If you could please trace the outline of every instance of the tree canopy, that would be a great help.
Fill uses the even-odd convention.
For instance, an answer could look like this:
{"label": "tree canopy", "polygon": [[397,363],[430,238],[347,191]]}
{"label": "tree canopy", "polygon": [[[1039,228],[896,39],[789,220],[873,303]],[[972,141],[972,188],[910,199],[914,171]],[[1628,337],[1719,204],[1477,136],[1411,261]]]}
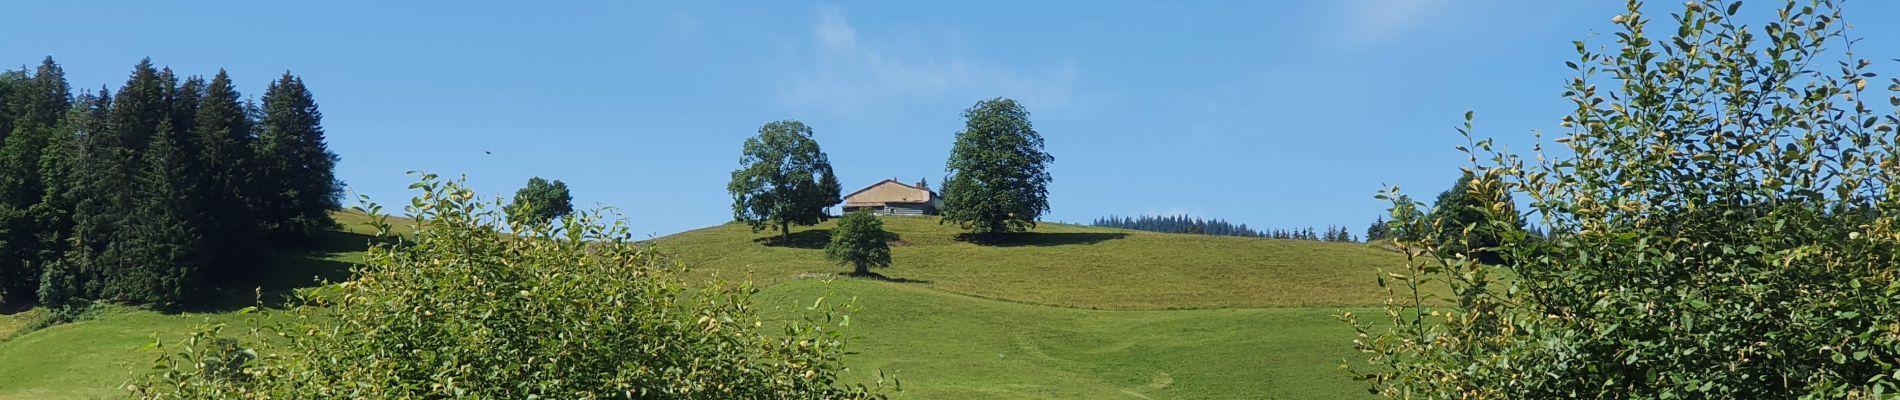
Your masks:
{"label": "tree canopy", "polygon": [[1486,207],[1502,207],[1498,213],[1515,214],[1515,204],[1508,194],[1500,192],[1484,194],[1487,198],[1478,198],[1470,186],[1475,177],[1470,173],[1464,173],[1452,186],[1438,195],[1426,219],[1436,227],[1434,237],[1442,254],[1448,256],[1464,253],[1483,262],[1496,263],[1501,261],[1500,257],[1488,249],[1501,243],[1502,230],[1523,230],[1523,220],[1516,220],[1509,226],[1501,227],[1488,223],[1489,216],[1497,213],[1487,213]]}
{"label": "tree canopy", "polygon": [[847,214],[839,219],[838,226],[830,234],[830,241],[825,250],[827,259],[853,267],[856,275],[870,275],[873,267],[882,268],[891,266],[891,251],[888,242],[896,236],[884,230],[882,221],[867,212],[861,211]]}
{"label": "tree canopy", "polygon": [[[143,59],[117,91],[107,87],[74,95],[61,66],[48,56],[35,70],[0,72],[0,119],[9,127],[0,138],[0,305],[42,304],[61,310],[99,300],[144,304],[179,304],[231,280],[249,275],[268,250],[304,245],[302,238],[276,242],[283,247],[264,246],[256,239],[273,228],[327,226],[339,187],[332,171],[336,158],[325,149],[315,102],[296,77],[288,74],[265,99],[276,108],[248,109],[225,72],[210,79],[182,75]],[[258,145],[259,134],[272,138],[269,146]]]}
{"label": "tree canopy", "polygon": [[981,101],[964,111],[965,128],[957,134],[946,168],[949,175],[944,183],[942,203],[943,222],[956,224],[978,237],[993,237],[998,234],[1025,231],[1034,227],[1039,217],[1049,210],[1048,185],[1052,179],[1047,168],[1055,159],[1044,151],[1044,139],[1031,125],[1028,111],[1013,99],[995,98]]}
{"label": "tree canopy", "polygon": [[[814,306],[814,315],[766,324],[750,301],[752,290],[689,286],[682,277],[686,267],[652,248],[635,242],[624,223],[603,220],[599,212],[585,212],[558,222],[511,230],[501,227],[504,217],[460,183],[423,175],[410,217],[414,233],[372,247],[348,284],[336,286],[334,295],[297,297],[276,320],[253,320],[231,334],[213,326],[179,342],[164,342],[154,373],[127,386],[138,399],[448,398],[513,399],[883,399],[878,388],[840,383],[847,340],[834,309]],[[369,204],[375,231],[391,232],[390,221]]]}
{"label": "tree canopy", "polygon": [[789,237],[791,225],[811,225],[821,222],[827,215],[827,209],[841,202],[841,189],[826,155],[813,137],[813,130],[802,122],[791,120],[770,122],[760,128],[757,135],[746,140],[743,146],[740,167],[732,172],[728,190],[733,197],[733,213],[735,220],[747,223],[756,232],[776,225],[782,238]]}
{"label": "tree canopy", "polygon": [[558,180],[551,181],[538,177],[532,177],[523,188],[519,189],[511,199],[511,203],[505,209],[509,221],[518,225],[533,225],[546,224],[557,218],[568,215],[573,211],[571,194],[566,184]]}
{"label": "tree canopy", "polygon": [[[1354,344],[1368,357],[1351,369],[1381,396],[1412,398],[1724,398],[1887,398],[1900,391],[1894,360],[1900,360],[1900,311],[1900,199],[1892,184],[1900,179],[1900,146],[1894,134],[1900,97],[1871,91],[1872,63],[1844,50],[1853,39],[1834,1],[1781,1],[1769,12],[1743,12],[1741,2],[1692,1],[1656,22],[1638,1],[1614,18],[1608,46],[1578,41],[1563,92],[1573,111],[1561,119],[1560,152],[1508,153],[1471,132],[1473,116],[1466,114],[1470,179],[1462,185],[1483,228],[1495,232],[1494,263],[1443,250],[1491,239],[1475,235],[1398,242],[1412,262],[1381,272],[1380,281],[1392,293],[1379,322],[1360,322]],[[1396,226],[1420,227],[1419,205],[1389,192]],[[1517,228],[1532,218],[1551,233],[1542,238]],[[1421,287],[1449,287],[1452,297],[1434,300]],[[1527,212],[1513,208],[1511,194],[1522,194]]]}

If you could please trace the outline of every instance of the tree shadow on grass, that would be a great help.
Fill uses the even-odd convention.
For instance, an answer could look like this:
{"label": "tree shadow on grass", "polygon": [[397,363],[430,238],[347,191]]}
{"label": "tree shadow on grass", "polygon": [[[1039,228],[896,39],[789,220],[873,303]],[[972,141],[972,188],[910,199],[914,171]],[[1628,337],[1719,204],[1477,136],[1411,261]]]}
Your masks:
{"label": "tree shadow on grass", "polygon": [[808,249],[821,249],[827,246],[830,240],[830,229],[813,229],[793,233],[783,238],[777,235],[754,239],[753,241],[769,247],[778,247]]}
{"label": "tree shadow on grass", "polygon": [[966,233],[957,236],[957,240],[982,245],[1000,247],[1038,246],[1038,247],[1094,244],[1110,240],[1121,239],[1129,235],[1125,233],[1066,232],[1058,233],[1036,232],[1023,232],[995,235],[988,237]]}
{"label": "tree shadow on grass", "polygon": [[865,279],[895,283],[901,283],[930,284],[932,281],[907,278],[894,278],[875,272],[861,275],[854,272],[841,272],[836,275],[843,277]]}
{"label": "tree shadow on grass", "polygon": [[263,267],[251,275],[214,282],[202,299],[175,309],[184,312],[229,312],[252,306],[268,308],[281,308],[289,302],[297,289],[317,287],[326,282],[342,282],[350,278],[350,269],[356,263],[342,259],[348,254],[365,252],[375,238],[371,235],[337,231],[323,231],[301,248],[279,249],[258,258],[257,263]]}

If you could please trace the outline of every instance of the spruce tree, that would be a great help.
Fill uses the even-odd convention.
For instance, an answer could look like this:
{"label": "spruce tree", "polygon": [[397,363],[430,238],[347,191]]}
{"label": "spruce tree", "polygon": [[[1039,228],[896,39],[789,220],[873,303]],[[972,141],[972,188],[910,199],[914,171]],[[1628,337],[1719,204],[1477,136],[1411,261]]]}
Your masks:
{"label": "spruce tree", "polygon": [[1368,227],[1365,234],[1366,241],[1370,242],[1388,238],[1388,225],[1383,216],[1379,216]]}
{"label": "spruce tree", "polygon": [[12,132],[0,146],[0,229],[5,229],[0,235],[0,304],[19,304],[31,301],[35,296],[44,264],[51,260],[40,237],[44,227],[39,216],[46,186],[39,171],[42,157],[59,128],[59,122],[71,107],[70,90],[61,67],[49,57],[36,70],[31,79],[20,81],[11,94],[0,98],[13,117]]}
{"label": "spruce tree", "polygon": [[[1508,213],[1515,213],[1515,209],[1509,198],[1502,195],[1494,198],[1473,197],[1470,187],[1475,177],[1467,171],[1452,186],[1438,196],[1427,219],[1437,225],[1436,239],[1440,246],[1441,257],[1464,254],[1486,263],[1496,263],[1501,261],[1500,256],[1485,250],[1500,243],[1502,233],[1488,223],[1490,216],[1485,210],[1493,204],[1498,204]],[[1521,230],[1523,222],[1520,218],[1515,229]]]}
{"label": "spruce tree", "polygon": [[198,157],[203,175],[202,185],[197,188],[204,205],[203,237],[206,247],[217,250],[210,253],[205,265],[205,276],[220,278],[249,275],[252,271],[242,270],[248,266],[257,265],[262,253],[258,250],[260,231],[256,208],[260,200],[251,196],[257,162],[253,149],[252,122],[247,113],[241,95],[225,71],[220,70],[208,84],[196,110],[194,138],[198,144]]}
{"label": "spruce tree", "polygon": [[79,155],[73,164],[74,198],[73,262],[84,288],[79,294],[84,298],[105,298],[131,300],[156,298],[159,294],[147,291],[158,287],[146,280],[159,278],[144,274],[132,264],[139,245],[131,236],[126,225],[136,217],[138,194],[138,172],[143,166],[139,156],[171,110],[164,102],[169,89],[147,58],[138,64],[126,84],[113,99],[102,130],[83,133]]}
{"label": "spruce tree", "polygon": [[263,190],[259,199],[262,224],[272,237],[286,241],[295,241],[310,237],[320,230],[334,224],[328,213],[338,208],[341,188],[334,175],[334,166],[339,158],[328,150],[321,124],[322,117],[314,98],[301,79],[287,72],[266,89],[263,99],[262,119],[256,147],[263,175],[258,181]]}
{"label": "spruce tree", "polygon": [[97,279],[86,271],[86,260],[92,255],[79,245],[76,219],[81,197],[90,186],[82,179],[91,168],[82,168],[84,161],[91,158],[91,137],[105,134],[113,101],[109,91],[102,87],[99,91],[83,93],[75,99],[74,106],[50,140],[40,160],[39,170],[46,187],[40,202],[33,211],[39,229],[37,233],[38,251],[43,267],[38,294],[41,305],[60,307],[74,305],[86,299],[95,298]]}
{"label": "spruce tree", "polygon": [[167,120],[162,122],[141,159],[142,169],[136,180],[140,188],[135,209],[125,239],[129,241],[131,262],[120,275],[134,278],[114,280],[127,301],[152,304],[175,304],[185,299],[197,285],[199,270],[203,262],[205,250],[197,227],[202,203],[188,177],[194,174],[187,161],[190,157],[176,142],[180,137]]}

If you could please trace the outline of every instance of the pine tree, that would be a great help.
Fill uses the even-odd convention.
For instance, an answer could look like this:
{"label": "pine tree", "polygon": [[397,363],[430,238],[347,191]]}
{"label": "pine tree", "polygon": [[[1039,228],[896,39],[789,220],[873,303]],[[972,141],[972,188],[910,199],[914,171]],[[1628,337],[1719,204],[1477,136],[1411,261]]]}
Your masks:
{"label": "pine tree", "polygon": [[245,267],[257,265],[262,253],[258,250],[260,230],[256,208],[259,200],[252,197],[254,169],[257,164],[253,150],[252,123],[241,97],[227,73],[221,69],[207,87],[194,116],[196,130],[193,135],[198,144],[198,158],[204,175],[198,196],[204,201],[204,242],[212,251],[205,265],[205,276],[219,278],[247,275],[254,271],[243,271]]}
{"label": "pine tree", "polygon": [[259,210],[265,230],[279,240],[294,241],[310,237],[319,230],[334,225],[328,213],[339,207],[341,187],[333,172],[338,157],[328,150],[321,124],[321,114],[312,96],[301,79],[287,72],[266,89],[263,99],[263,114],[256,146],[263,176],[257,181],[263,189]]}

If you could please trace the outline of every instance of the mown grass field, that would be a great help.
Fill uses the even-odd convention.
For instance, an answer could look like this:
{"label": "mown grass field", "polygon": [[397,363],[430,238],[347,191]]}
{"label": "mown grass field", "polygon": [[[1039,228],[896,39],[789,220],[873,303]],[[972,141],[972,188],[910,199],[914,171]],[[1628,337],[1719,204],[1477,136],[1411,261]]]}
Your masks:
{"label": "mown grass field", "polygon": [[820,294],[834,300],[854,299],[862,309],[852,315],[851,332],[862,337],[851,344],[860,353],[847,359],[858,382],[872,383],[881,371],[895,376],[902,384],[902,399],[1345,399],[1365,397],[1363,388],[1337,368],[1341,360],[1356,356],[1351,347],[1352,330],[1335,317],[1339,312],[1356,309],[1278,307],[1274,308],[1140,311],[1088,310],[1013,303],[953,294],[912,285],[899,285],[855,279],[821,280],[790,281],[766,289],[755,299],[773,315],[797,315]]}
{"label": "mown grass field", "polygon": [[[1137,310],[1199,308],[1305,306],[1336,307],[1378,305],[1385,295],[1375,284],[1375,267],[1401,268],[1405,260],[1400,254],[1363,244],[1169,234],[1045,223],[1019,241],[1003,245],[978,245],[956,240],[959,230],[929,217],[885,217],[886,229],[901,235],[901,244],[893,247],[893,268],[874,272],[952,293],[1007,301],[1078,308]],[[759,243],[772,232],[753,233],[746,225],[726,224],[653,239],[662,249],[678,254],[700,274],[716,274],[728,280],[750,280],[761,285],[847,270],[823,259],[823,242],[833,222],[794,229],[788,245]]]}
{"label": "mown grass field", "polygon": [[[900,399],[1191,399],[1246,398],[1333,399],[1365,397],[1363,387],[1337,368],[1341,360],[1356,357],[1350,346],[1351,330],[1334,317],[1342,311],[1368,312],[1384,298],[1373,282],[1374,268],[1402,264],[1400,255],[1365,245],[1179,235],[1049,224],[1015,245],[982,246],[954,240],[957,230],[928,218],[884,218],[887,228],[903,236],[892,268],[879,271],[890,280],[839,277],[842,268],[823,260],[820,242],[829,224],[795,230],[790,245],[760,243],[767,234],[728,224],[651,240],[695,269],[687,279],[751,280],[764,288],[756,299],[768,319],[796,318],[820,295],[833,301],[856,299],[851,379],[870,383],[881,370],[902,380]],[[0,316],[0,399],[84,399],[116,396],[121,384],[147,371],[157,351],[144,348],[157,337],[175,341],[205,323],[240,323],[245,317],[235,314],[252,296],[234,291],[216,305],[175,313],[108,306],[91,319],[17,335],[8,333],[29,323],[37,311]],[[338,214],[348,231],[335,233],[311,251],[274,257],[273,272],[259,282],[270,294],[312,285],[316,278],[341,279],[366,243],[362,214]]]}

